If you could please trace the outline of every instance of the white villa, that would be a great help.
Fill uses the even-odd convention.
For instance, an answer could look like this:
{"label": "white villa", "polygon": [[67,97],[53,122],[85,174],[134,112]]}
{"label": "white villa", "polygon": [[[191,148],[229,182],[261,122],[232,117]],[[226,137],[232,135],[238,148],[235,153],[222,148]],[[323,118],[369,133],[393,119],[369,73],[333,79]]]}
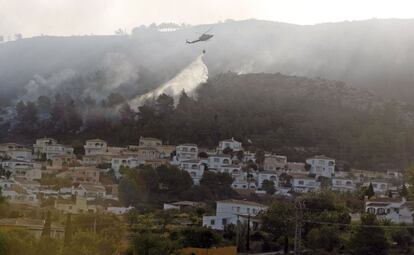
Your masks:
{"label": "white villa", "polygon": [[242,145],[242,143],[237,141],[232,137],[231,139],[227,139],[219,142],[219,144],[217,148],[217,151],[222,153],[226,148],[232,149],[234,151],[238,151],[243,150]]}
{"label": "white villa", "polygon": [[263,181],[266,180],[273,181],[276,188],[278,185],[278,178],[277,174],[273,171],[262,171],[258,173],[258,187],[261,188],[262,188]]}
{"label": "white villa", "polygon": [[304,193],[312,191],[316,191],[320,189],[321,185],[321,183],[316,181],[315,178],[309,177],[305,175],[293,175],[292,178],[291,182],[293,190],[297,192]]}
{"label": "white villa", "polygon": [[198,157],[198,146],[195,144],[181,144],[176,147],[176,157],[178,161],[192,160],[196,160]]}
{"label": "white villa", "polygon": [[46,159],[51,160],[54,156],[59,155],[72,155],[74,150],[73,148],[60,144],[57,143],[57,140],[50,138],[41,138],[36,140],[36,142],[33,146],[34,150],[34,154],[37,159],[41,159],[44,155]]}
{"label": "white villa", "polygon": [[198,160],[187,160],[181,162],[180,167],[183,170],[189,173],[195,185],[199,185],[201,179],[202,179],[204,172],[205,168],[204,164],[200,161]]}
{"label": "white villa", "polygon": [[225,165],[231,165],[232,162],[231,157],[230,155],[226,155],[222,154],[223,155],[213,155],[209,156],[208,160],[208,164],[209,168],[212,168],[217,169]]}
{"label": "white villa", "polygon": [[262,211],[267,210],[267,206],[254,202],[242,200],[226,200],[222,201],[217,201],[216,212],[216,216],[203,216],[203,226],[218,230],[223,230],[226,225],[230,224],[234,224],[234,225],[246,223],[248,221],[248,217],[250,217],[250,224],[254,229],[258,227],[260,222],[261,221],[255,217]]}
{"label": "white villa", "polygon": [[332,190],[336,191],[345,192],[352,192],[356,190],[357,188],[357,184],[354,179],[355,178],[345,177],[333,177],[332,180]]}
{"label": "white villa", "polygon": [[285,168],[287,163],[287,158],[288,157],[279,155],[271,154],[267,154],[266,156],[265,154],[264,165],[264,169],[267,170],[277,170]]}
{"label": "white villa", "polygon": [[16,177],[21,177],[25,178],[29,180],[36,180],[41,179],[42,175],[41,166],[41,164],[33,162],[30,162],[18,160],[8,160],[4,161],[1,161],[0,163],[3,168],[11,172],[11,176]]}
{"label": "white villa", "polygon": [[99,139],[90,139],[92,140],[87,140],[85,146],[84,144],[85,156],[94,155],[99,155],[106,154],[106,153],[108,150],[108,146],[106,141]]}
{"label": "white villa", "polygon": [[405,198],[400,199],[400,198],[396,199],[386,198],[379,198],[365,201],[365,212],[375,214],[379,218],[387,219],[397,224],[401,223],[412,224],[413,222],[413,204],[409,202],[406,202]]}
{"label": "white villa", "polygon": [[335,160],[331,158],[327,157],[323,155],[319,155],[308,159],[305,162],[311,166],[310,170],[310,174],[311,172],[317,176],[322,176],[331,178],[335,173]]}

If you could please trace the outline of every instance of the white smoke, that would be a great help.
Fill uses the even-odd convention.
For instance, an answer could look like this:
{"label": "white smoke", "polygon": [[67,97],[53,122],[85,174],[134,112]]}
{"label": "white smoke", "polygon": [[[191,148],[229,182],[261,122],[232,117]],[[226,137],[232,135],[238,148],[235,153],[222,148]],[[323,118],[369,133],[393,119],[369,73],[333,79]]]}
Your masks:
{"label": "white smoke", "polygon": [[69,94],[73,97],[78,97],[82,98],[89,97],[100,100],[104,99],[112,92],[116,91],[123,84],[133,83],[139,79],[138,70],[137,66],[133,64],[125,54],[111,52],[104,55],[102,60],[96,68],[98,72],[94,78],[93,73],[89,74],[91,77],[87,74],[76,71],[72,69],[65,69],[55,73],[47,77],[37,74],[26,84],[25,88],[26,92],[19,100],[28,101],[36,100],[40,96],[50,96],[55,94],[64,92]]}
{"label": "white smoke", "polygon": [[54,74],[48,78],[44,78],[43,76],[39,75],[34,75],[33,79],[28,82],[25,87],[26,92],[19,100],[27,101],[32,100],[36,100],[40,96],[49,95],[53,95],[58,90],[62,83],[71,79],[76,76],[76,72],[71,69],[66,69],[61,71]]}
{"label": "white smoke", "polygon": [[203,61],[203,54],[199,56],[172,79],[161,85],[156,89],[149,92],[143,95],[137,97],[133,99],[128,102],[132,108],[136,108],[144,104],[146,100],[150,100],[156,98],[162,94],[166,94],[173,97],[176,100],[184,90],[188,95],[193,96],[198,86],[203,83],[207,81],[208,77],[208,69],[206,65]]}

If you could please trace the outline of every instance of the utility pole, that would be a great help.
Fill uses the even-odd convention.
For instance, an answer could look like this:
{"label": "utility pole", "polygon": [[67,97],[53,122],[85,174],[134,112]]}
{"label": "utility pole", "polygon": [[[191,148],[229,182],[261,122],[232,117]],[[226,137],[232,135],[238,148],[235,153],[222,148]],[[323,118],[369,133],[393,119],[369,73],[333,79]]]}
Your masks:
{"label": "utility pole", "polygon": [[237,219],[236,232],[236,247],[238,252],[239,250],[239,237],[240,239],[239,235],[239,231],[240,227],[239,229],[240,224],[239,215],[237,215]]}
{"label": "utility pole", "polygon": [[295,230],[294,249],[294,254],[297,255],[301,255],[301,240],[302,228],[303,210],[304,204],[303,206],[303,201],[297,200],[295,204]]}
{"label": "utility pole", "polygon": [[250,250],[250,214],[248,214],[247,229],[246,245],[246,251],[249,252]]}

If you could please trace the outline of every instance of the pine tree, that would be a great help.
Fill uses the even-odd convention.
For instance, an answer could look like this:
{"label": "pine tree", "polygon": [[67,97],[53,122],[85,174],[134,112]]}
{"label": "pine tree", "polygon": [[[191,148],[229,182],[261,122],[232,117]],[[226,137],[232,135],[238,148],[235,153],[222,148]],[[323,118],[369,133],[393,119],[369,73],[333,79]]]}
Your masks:
{"label": "pine tree", "polygon": [[44,237],[50,237],[51,235],[51,214],[49,210],[47,213],[47,214],[44,226],[42,232],[41,236]]}
{"label": "pine tree", "polygon": [[72,240],[72,228],[71,215],[70,212],[67,216],[65,227],[65,231],[64,244],[66,246],[70,245],[70,244]]}

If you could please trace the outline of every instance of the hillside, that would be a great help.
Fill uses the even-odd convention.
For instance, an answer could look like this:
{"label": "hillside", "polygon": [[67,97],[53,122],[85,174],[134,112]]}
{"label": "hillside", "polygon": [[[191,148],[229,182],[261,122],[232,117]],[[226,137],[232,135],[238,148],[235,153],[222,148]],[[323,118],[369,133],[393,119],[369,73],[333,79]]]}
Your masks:
{"label": "hillside", "polygon": [[16,108],[17,115],[7,124],[2,126],[0,140],[8,140],[32,143],[35,137],[51,136],[68,143],[80,149],[84,139],[99,137],[117,145],[136,144],[138,136],[157,137],[170,144],[193,142],[205,147],[214,147],[219,140],[231,137],[241,140],[249,150],[263,149],[287,155],[292,160],[302,161],[309,156],[322,153],[334,157],[347,166],[375,169],[402,167],[414,162],[414,143],[412,134],[413,126],[411,121],[412,111],[403,104],[381,99],[364,90],[352,88],[341,82],[277,74],[249,74],[239,75],[229,72],[212,77],[198,88],[195,99],[182,94],[175,108],[173,98],[164,94],[154,101],[150,101],[137,109],[131,109],[121,97],[114,95],[103,104],[62,94],[56,97],[45,97],[33,103],[18,104]]}
{"label": "hillside", "polygon": [[[172,78],[185,66],[195,59],[204,48],[207,52],[205,60],[211,75],[229,71],[240,73],[265,72],[340,80],[353,87],[369,89],[375,94],[410,101],[414,94],[413,79],[414,56],[412,48],[414,44],[414,20],[375,20],[334,23],[304,26],[258,20],[232,21],[215,24],[182,28],[174,32],[158,32],[154,26],[135,28],[131,36],[103,36],[39,37],[0,44],[0,94],[3,103],[25,93],[25,87],[29,89],[28,97],[36,97],[45,90],[35,91],[39,87],[50,87],[54,90],[76,91],[79,95],[91,95],[99,99],[114,91],[119,91],[128,96],[134,96],[145,92]],[[211,27],[215,36],[210,42],[186,46],[185,40],[197,37],[197,32],[204,31]]]}

